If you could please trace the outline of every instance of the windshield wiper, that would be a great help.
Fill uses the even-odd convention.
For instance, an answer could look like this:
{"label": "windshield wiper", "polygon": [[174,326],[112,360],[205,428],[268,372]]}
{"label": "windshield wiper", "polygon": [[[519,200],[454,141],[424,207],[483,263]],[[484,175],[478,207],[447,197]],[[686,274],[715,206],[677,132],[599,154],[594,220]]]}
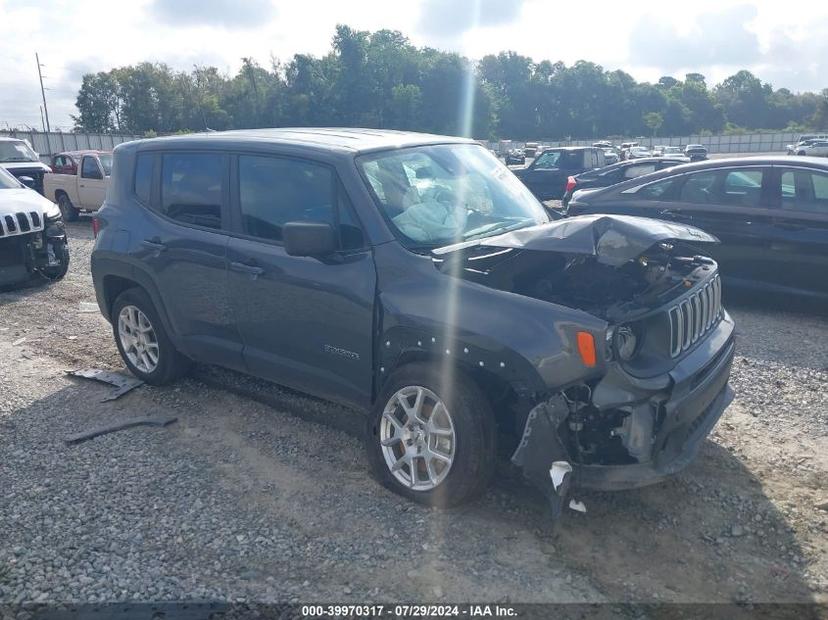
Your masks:
{"label": "windshield wiper", "polygon": [[482,230],[473,231],[463,236],[464,240],[470,240],[478,238],[500,234],[523,227],[532,223],[534,220],[528,219],[513,223],[500,223],[494,224],[489,228]]}

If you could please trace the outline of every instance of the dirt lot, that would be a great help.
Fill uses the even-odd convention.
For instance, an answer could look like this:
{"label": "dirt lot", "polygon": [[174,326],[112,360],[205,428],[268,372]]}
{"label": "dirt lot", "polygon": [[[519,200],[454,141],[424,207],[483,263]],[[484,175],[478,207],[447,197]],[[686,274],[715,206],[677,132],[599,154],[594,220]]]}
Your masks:
{"label": "dirt lot", "polygon": [[[504,462],[492,489],[479,502],[451,511],[429,510],[406,502],[369,480],[361,446],[349,429],[357,414],[222,370],[198,367],[193,377],[165,389],[142,387],[114,402],[99,403],[107,387],[65,376],[64,370],[89,366],[122,369],[107,323],[87,305],[95,301],[89,273],[90,227],[87,219],[70,226],[73,262],[68,278],[56,285],[0,294],[0,490],[0,603],[39,601],[179,600],[196,598],[268,601],[510,600],[516,602],[682,601],[828,602],[828,320],[815,309],[767,308],[749,300],[731,300],[729,307],[739,326],[739,351],[732,380],[738,396],[704,446],[697,462],[676,478],[659,486],[623,493],[581,493],[587,513],[568,512],[553,534],[543,500]],[[163,429],[135,428],[68,448],[62,440],[72,433],[110,421],[149,414],[178,416],[178,423]]]}

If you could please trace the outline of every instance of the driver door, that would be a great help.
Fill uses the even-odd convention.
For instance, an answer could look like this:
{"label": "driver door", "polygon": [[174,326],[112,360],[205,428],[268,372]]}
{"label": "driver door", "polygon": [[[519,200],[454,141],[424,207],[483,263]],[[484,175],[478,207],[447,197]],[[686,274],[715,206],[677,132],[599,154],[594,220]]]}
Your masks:
{"label": "driver door", "polygon": [[86,155],[82,157],[81,174],[78,180],[78,195],[80,203],[78,206],[83,209],[96,210],[101,206],[105,198],[106,190],[106,183],[102,168],[95,156]]}
{"label": "driver door", "polygon": [[[316,396],[363,407],[370,403],[372,384],[373,315],[376,286],[376,273],[372,256],[334,169],[321,163],[281,156],[240,154],[234,158],[231,186],[234,236],[228,245],[229,291],[238,329],[242,337],[244,362],[250,373]],[[329,257],[290,256],[282,243],[282,225],[297,221],[331,223],[339,233],[340,251]]]}
{"label": "driver door", "polygon": [[562,170],[557,166],[562,153],[558,151],[545,151],[533,161],[521,178],[524,183],[532,192],[535,196],[542,200],[561,198],[564,192],[567,177],[569,172]]}

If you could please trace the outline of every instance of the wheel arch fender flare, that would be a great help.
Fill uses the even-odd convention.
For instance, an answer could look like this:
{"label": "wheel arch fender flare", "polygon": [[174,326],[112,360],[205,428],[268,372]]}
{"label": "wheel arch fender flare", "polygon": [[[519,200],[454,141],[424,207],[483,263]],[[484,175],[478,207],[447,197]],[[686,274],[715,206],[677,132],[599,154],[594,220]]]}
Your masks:
{"label": "wheel arch fender flare", "polygon": [[103,300],[99,300],[99,304],[106,308],[105,316],[112,322],[112,307],[118,295],[129,287],[114,289],[118,292],[111,292],[107,287],[107,279],[114,276],[120,280],[133,283],[135,287],[143,289],[149,297],[155,309],[170,340],[177,346],[180,340],[173,329],[162,297],[151,276],[145,271],[139,267],[118,261],[103,259],[97,259],[95,268],[106,273],[102,276],[102,288]]}
{"label": "wheel arch fender flare", "polygon": [[[534,366],[517,352],[501,345],[486,337],[455,334],[450,336],[443,331],[414,327],[396,326],[384,331],[379,339],[376,355],[374,401],[378,397],[389,377],[399,368],[411,362],[429,362],[438,365],[447,363],[466,372],[471,379],[479,383],[483,378],[494,378],[511,389],[518,398],[531,398],[546,391],[544,382]],[[481,385],[486,393],[489,386]]]}

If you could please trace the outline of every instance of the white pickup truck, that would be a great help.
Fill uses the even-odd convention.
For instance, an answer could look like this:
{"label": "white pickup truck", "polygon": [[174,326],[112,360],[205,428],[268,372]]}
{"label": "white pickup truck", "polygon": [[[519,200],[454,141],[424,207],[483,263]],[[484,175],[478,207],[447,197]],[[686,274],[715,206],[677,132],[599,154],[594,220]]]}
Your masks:
{"label": "white pickup truck", "polygon": [[98,210],[104,201],[112,170],[112,156],[111,152],[89,150],[58,153],[52,157],[52,172],[44,176],[44,195],[58,204],[65,221],[73,221],[77,219],[80,212],[93,212]]}

